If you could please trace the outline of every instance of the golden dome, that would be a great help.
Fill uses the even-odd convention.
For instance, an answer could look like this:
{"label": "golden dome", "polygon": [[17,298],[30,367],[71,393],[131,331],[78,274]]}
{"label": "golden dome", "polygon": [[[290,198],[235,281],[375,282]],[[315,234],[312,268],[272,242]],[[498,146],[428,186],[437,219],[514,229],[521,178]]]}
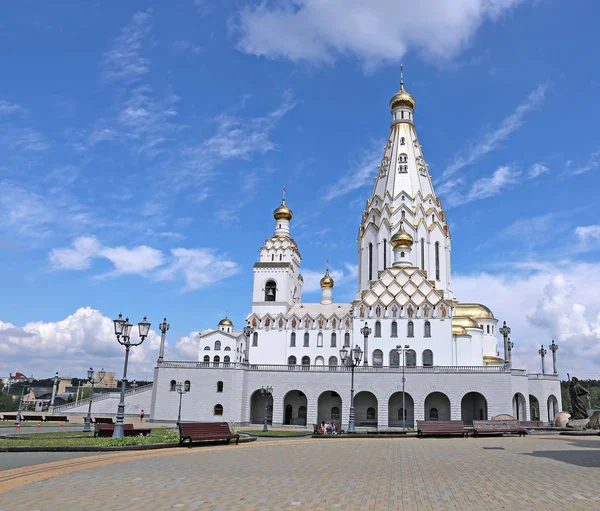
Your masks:
{"label": "golden dome", "polygon": [[503,358],[495,356],[484,355],[483,360],[484,363],[489,364],[499,364],[503,365],[505,364],[505,360]]}
{"label": "golden dome", "polygon": [[391,98],[390,103],[390,109],[392,110],[398,107],[406,107],[414,109],[416,105],[416,102],[412,96],[405,90],[402,81],[400,90]]}
{"label": "golden dome", "polygon": [[473,319],[469,317],[463,316],[454,316],[452,320],[453,327],[454,325],[461,326],[465,328],[480,328],[480,325]]}
{"label": "golden dome", "polygon": [[333,288],[334,286],[334,281],[331,277],[327,267],[324,277],[320,280],[320,284],[321,288]]}
{"label": "golden dome", "polygon": [[233,327],[233,323],[231,321],[228,317],[223,318],[218,324],[218,326],[226,326]]}
{"label": "golden dome", "polygon": [[471,335],[467,333],[466,329],[462,326],[453,324],[452,329],[452,334],[456,336],[469,336]]}
{"label": "golden dome", "polygon": [[278,220],[281,219],[291,220],[293,216],[293,215],[292,211],[288,208],[286,204],[285,199],[282,199],[282,202],[280,206],[275,210],[273,214],[274,218]]}
{"label": "golden dome", "polygon": [[408,248],[412,247],[414,242],[412,237],[407,233],[403,230],[403,226],[401,222],[400,229],[397,233],[393,235],[390,241],[391,244],[394,248],[399,247],[403,247]]}
{"label": "golden dome", "polygon": [[476,319],[495,319],[493,314],[491,310],[487,307],[481,304],[473,303],[460,303],[456,306],[455,313],[456,316],[465,316]]}

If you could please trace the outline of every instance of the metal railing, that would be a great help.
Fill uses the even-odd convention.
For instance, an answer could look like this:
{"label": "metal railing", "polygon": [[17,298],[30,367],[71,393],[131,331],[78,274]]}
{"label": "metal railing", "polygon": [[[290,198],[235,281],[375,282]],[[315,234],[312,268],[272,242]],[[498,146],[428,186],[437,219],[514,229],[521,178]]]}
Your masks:
{"label": "metal railing", "polygon": [[[336,366],[322,365],[297,365],[275,364],[248,364],[236,362],[225,363],[221,362],[170,361],[164,361],[158,366],[171,368],[200,369],[240,369],[252,371],[286,371],[335,372],[349,372],[350,368],[340,365]],[[516,374],[526,374],[526,370],[516,369],[509,369],[503,365],[496,366],[408,366],[403,369],[407,374],[414,373],[501,373],[512,372]],[[372,373],[402,373],[402,366],[360,366],[355,368],[355,372]]]}
{"label": "metal railing", "polygon": [[[53,409],[53,413],[59,412],[74,408],[83,405],[88,405],[90,401],[90,398],[87,398],[56,406]],[[96,403],[96,402],[120,396],[120,391],[115,389],[115,392],[109,392],[94,394],[93,402]],[[125,396],[133,395],[152,389],[153,383],[134,388],[125,391]]]}

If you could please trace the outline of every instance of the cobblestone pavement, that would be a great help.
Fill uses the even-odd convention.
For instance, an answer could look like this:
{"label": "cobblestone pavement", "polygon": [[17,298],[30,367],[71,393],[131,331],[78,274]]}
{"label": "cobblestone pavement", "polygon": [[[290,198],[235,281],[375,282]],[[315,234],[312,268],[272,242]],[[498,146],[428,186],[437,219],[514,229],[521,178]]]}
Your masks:
{"label": "cobblestone pavement", "polygon": [[0,472],[0,510],[15,511],[44,511],[69,509],[102,510],[164,510],[169,509],[226,511],[325,510],[391,511],[400,510],[596,510],[600,509],[600,437],[529,436],[524,438],[440,439],[333,439],[297,440],[138,452],[124,452]]}

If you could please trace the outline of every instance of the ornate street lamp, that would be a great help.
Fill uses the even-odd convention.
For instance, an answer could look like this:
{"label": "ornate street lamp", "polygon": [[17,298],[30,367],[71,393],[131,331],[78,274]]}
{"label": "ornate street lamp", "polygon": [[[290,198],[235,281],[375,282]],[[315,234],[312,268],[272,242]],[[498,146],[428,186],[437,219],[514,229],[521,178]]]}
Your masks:
{"label": "ornate street lamp", "polygon": [[245,337],[246,345],[243,362],[248,364],[249,360],[249,347],[250,337],[253,333],[254,332],[254,328],[247,322],[246,326],[243,329],[243,333]]}
{"label": "ornate street lamp", "polygon": [[545,374],[545,363],[544,365],[545,357],[546,353],[547,355],[547,350],[545,350],[542,344],[541,347],[538,351],[541,357],[541,362],[542,374]]}
{"label": "ornate street lamp", "polygon": [[354,371],[356,367],[360,365],[363,353],[359,346],[357,345],[349,351],[345,348],[340,349],[340,358],[343,365],[351,369],[351,388],[350,407],[347,433],[355,433],[355,420],[354,397]]}
{"label": "ornate street lamp", "polygon": [[[84,424],[83,432],[91,432],[91,416],[92,404],[94,395],[95,375],[93,368],[90,368],[87,373],[88,380],[91,384],[91,391],[89,403],[88,412]],[[103,369],[98,372],[98,379],[97,383],[100,383],[104,378],[106,373]]]}
{"label": "ornate street lamp", "polygon": [[373,330],[369,327],[367,322],[365,320],[365,325],[360,331],[360,332],[364,337],[364,365],[367,366],[368,364],[368,338],[372,331]]}
{"label": "ornate street lamp", "polygon": [[170,326],[167,322],[167,318],[164,318],[163,323],[159,324],[159,329],[161,332],[161,340],[158,360],[157,361],[160,365],[164,360],[164,356],[166,336],[166,332],[169,330]]}
{"label": "ornate street lamp", "polygon": [[263,432],[267,432],[268,430],[268,418],[267,420],[268,412],[268,399],[270,395],[271,397],[273,392],[273,388],[272,386],[269,386],[265,387],[261,387],[260,391],[262,396],[264,396],[265,400],[265,412],[263,424]]}
{"label": "ornate street lamp", "polygon": [[[25,377],[21,376],[19,380],[21,384],[21,393],[19,401],[19,404],[17,412],[15,419],[15,424],[17,425],[21,423],[22,417],[22,405],[25,387],[24,385]],[[29,393],[29,388],[28,391]]]}
{"label": "ornate street lamp", "polygon": [[511,328],[507,326],[506,321],[503,322],[503,328],[502,326],[499,330],[500,334],[503,336],[504,340],[504,355],[505,365],[509,365],[508,352],[508,337],[511,332]]}
{"label": "ornate street lamp", "polygon": [[53,389],[50,406],[53,410],[54,407],[55,399],[57,393],[57,389],[59,380],[59,375],[57,371],[53,379]]}
{"label": "ornate street lamp", "polygon": [[403,347],[401,345],[397,345],[396,348],[400,355],[402,353],[402,428],[404,432],[406,429],[406,419],[405,396],[405,380],[406,382],[405,373],[405,356],[406,352],[411,348],[408,344]]}
{"label": "ornate street lamp", "polygon": [[187,393],[188,389],[188,387],[183,385],[181,382],[178,382],[176,386],[177,393],[179,394],[179,407],[177,423],[178,427],[181,425],[181,418],[182,398],[183,394]]}
{"label": "ornate street lamp", "polygon": [[117,411],[116,422],[113,433],[113,438],[122,438],[124,435],[124,421],[125,403],[124,405],[126,383],[127,369],[129,353],[131,347],[141,345],[148,335],[151,324],[147,320],[145,315],[143,321],[138,323],[140,341],[136,343],[131,342],[130,333],[133,325],[129,323],[129,318],[123,319],[122,314],[119,314],[118,318],[113,320],[115,333],[118,342],[125,347],[126,352],[125,357],[123,376],[121,382],[121,387],[120,400]]}
{"label": "ornate street lamp", "polygon": [[550,349],[552,353],[553,363],[553,374],[557,374],[556,354],[557,349],[558,351],[558,346],[553,339],[552,342],[548,349]]}

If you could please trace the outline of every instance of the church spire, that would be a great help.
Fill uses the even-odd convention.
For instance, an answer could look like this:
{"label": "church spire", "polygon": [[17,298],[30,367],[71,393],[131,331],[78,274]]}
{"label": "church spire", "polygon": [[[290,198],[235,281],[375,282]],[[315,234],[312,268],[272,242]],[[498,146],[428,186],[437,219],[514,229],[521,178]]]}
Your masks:
{"label": "church spire", "polygon": [[273,215],[276,221],[275,232],[275,236],[280,237],[290,237],[290,221],[294,215],[287,205],[285,197],[286,195],[286,188],[284,185],[282,193],[282,201],[280,206],[274,211]]}
{"label": "church spire", "polygon": [[[414,99],[404,88],[403,70],[403,66],[401,64],[400,69],[400,88],[398,92],[391,98],[390,103],[390,108],[392,112],[397,109],[403,108],[410,109],[411,113],[415,109],[416,103]],[[408,120],[411,116],[404,117]]]}

